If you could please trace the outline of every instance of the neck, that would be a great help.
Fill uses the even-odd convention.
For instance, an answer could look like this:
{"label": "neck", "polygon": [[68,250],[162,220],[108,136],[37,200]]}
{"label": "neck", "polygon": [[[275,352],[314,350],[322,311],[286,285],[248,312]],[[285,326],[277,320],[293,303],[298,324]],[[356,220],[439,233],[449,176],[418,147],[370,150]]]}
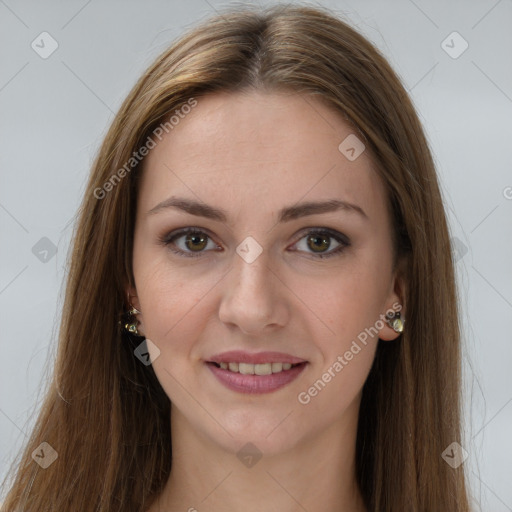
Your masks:
{"label": "neck", "polygon": [[[328,429],[298,443],[291,450],[274,455],[263,455],[259,460],[244,457],[245,442],[241,441],[239,450],[227,450],[195,430],[174,407],[171,413],[171,424],[173,459],[170,477],[156,505],[151,511],[179,512],[184,511],[197,512],[243,510],[247,512],[258,512],[262,510],[278,510],[282,512],[311,512],[319,510],[323,512],[366,512],[356,481],[355,470],[355,445],[357,430],[357,414],[347,415],[351,420],[333,422]],[[358,408],[358,403],[352,405]]]}

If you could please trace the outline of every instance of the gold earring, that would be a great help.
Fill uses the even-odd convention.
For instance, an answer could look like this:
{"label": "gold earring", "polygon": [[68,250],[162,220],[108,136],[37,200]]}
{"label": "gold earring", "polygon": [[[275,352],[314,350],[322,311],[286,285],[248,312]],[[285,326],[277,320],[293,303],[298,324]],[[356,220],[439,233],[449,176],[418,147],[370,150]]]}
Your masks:
{"label": "gold earring", "polygon": [[396,312],[394,315],[390,316],[386,319],[386,323],[396,332],[401,333],[403,332],[404,328],[405,319],[401,318],[401,316],[400,312]]}
{"label": "gold earring", "polygon": [[124,326],[125,330],[132,334],[139,336],[141,336],[141,335],[138,330],[138,321],[135,317],[136,314],[140,314],[141,312],[134,307],[132,305],[130,309],[127,313],[124,314],[128,316],[128,323],[125,323]]}

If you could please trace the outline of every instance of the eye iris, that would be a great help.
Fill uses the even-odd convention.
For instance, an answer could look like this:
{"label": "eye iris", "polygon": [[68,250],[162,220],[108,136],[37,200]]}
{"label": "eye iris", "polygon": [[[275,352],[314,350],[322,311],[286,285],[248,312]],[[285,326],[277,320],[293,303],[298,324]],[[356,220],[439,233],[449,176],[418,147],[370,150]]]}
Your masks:
{"label": "eye iris", "polygon": [[[186,238],[187,249],[188,248],[194,251],[197,249],[199,250],[195,252],[197,252],[203,249],[206,245],[207,241],[207,237],[196,234],[188,234]],[[188,242],[193,241],[193,245],[197,241],[204,242],[204,246],[192,245],[192,247],[188,246]]]}
{"label": "eye iris", "polygon": [[[329,238],[329,237],[322,236],[314,234],[308,237],[308,243],[313,240],[315,244],[324,242],[324,246],[323,249],[328,249],[330,245]],[[316,251],[319,247],[318,245],[313,245],[315,246],[310,246],[312,249],[317,252],[322,252],[320,251]],[[321,247],[319,248],[321,249],[323,248]]]}

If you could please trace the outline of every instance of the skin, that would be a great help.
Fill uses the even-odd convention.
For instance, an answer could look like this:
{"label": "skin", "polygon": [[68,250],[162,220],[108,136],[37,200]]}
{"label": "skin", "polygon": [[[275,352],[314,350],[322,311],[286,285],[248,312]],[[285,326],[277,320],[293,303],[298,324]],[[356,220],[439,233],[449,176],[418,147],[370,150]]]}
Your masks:
{"label": "skin", "polygon": [[[299,402],[298,394],[307,390],[350,348],[353,341],[403,298],[404,284],[392,268],[392,237],[384,186],[375,171],[368,149],[351,162],[337,148],[353,130],[341,115],[314,98],[296,94],[251,92],[218,93],[198,99],[198,104],[146,157],[138,198],[133,255],[135,286],[127,288],[131,303],[141,311],[139,331],[161,350],[152,367],[172,404],[171,419],[173,466],[166,487],[150,511],[296,511],[365,511],[355,480],[355,444],[361,391],[374,359],[378,336],[369,338],[367,343],[306,405]],[[213,354],[235,349],[257,352],[269,350],[287,353],[309,361],[304,370],[295,381],[272,393],[253,395],[230,391],[217,380],[205,363]],[[300,202],[339,199],[358,205],[367,216],[346,210],[317,214],[277,224],[278,210]],[[190,198],[227,210],[227,223],[199,217],[170,207],[149,215],[148,211],[171,196]],[[158,238],[190,226],[202,229],[207,238],[198,257],[179,256]],[[330,258],[321,259],[317,255],[334,251],[340,244],[333,238],[315,250],[315,237],[308,242],[308,228],[329,228],[347,236],[351,245]],[[237,254],[236,247],[250,235],[264,251],[250,264]],[[252,468],[244,465],[236,455],[249,441],[256,446],[263,456]],[[196,242],[187,242],[186,234],[174,240],[174,248],[197,255]],[[378,337],[391,342],[399,335],[381,321]]]}

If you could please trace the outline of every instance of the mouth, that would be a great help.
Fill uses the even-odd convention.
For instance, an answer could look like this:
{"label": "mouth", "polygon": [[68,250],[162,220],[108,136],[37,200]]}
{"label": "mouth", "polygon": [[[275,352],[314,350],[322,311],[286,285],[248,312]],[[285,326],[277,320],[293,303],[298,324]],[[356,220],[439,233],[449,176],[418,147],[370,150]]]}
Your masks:
{"label": "mouth", "polygon": [[229,390],[245,394],[261,394],[273,392],[278,390],[289,384],[297,378],[307,366],[307,360],[299,363],[278,362],[253,364],[240,362],[214,362],[210,361],[205,363],[217,380],[220,383]]}
{"label": "mouth", "polygon": [[255,364],[240,362],[221,362],[219,363],[211,361],[206,364],[213,365],[217,368],[234,373],[239,373],[245,375],[256,375],[261,376],[281,373],[289,371],[293,368],[306,364],[306,362],[302,362],[293,364],[286,362],[272,362]]}

